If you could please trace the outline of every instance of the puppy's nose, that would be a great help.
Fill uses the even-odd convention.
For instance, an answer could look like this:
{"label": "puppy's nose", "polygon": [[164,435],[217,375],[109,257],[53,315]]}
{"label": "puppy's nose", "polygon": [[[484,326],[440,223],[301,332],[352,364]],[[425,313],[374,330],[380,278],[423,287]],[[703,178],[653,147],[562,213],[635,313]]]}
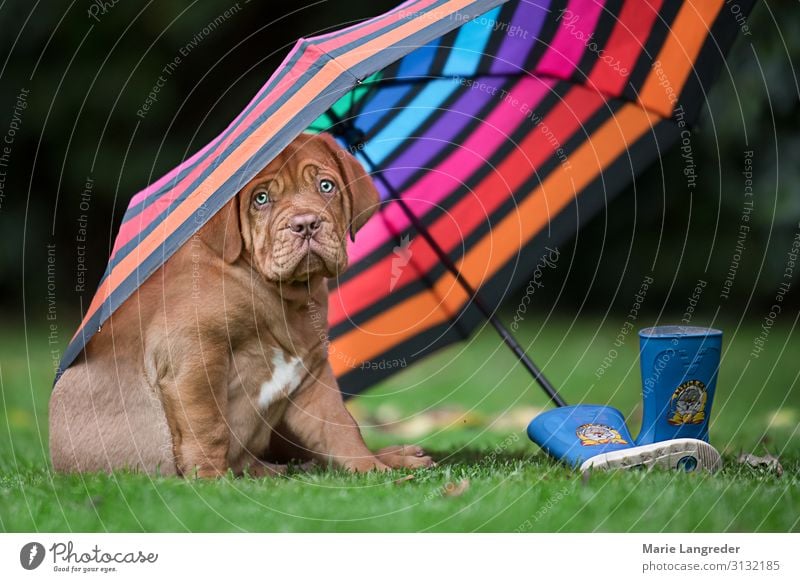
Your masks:
{"label": "puppy's nose", "polygon": [[310,213],[306,214],[296,215],[291,218],[289,222],[289,227],[293,234],[306,238],[310,238],[314,236],[321,226],[321,220],[319,216]]}

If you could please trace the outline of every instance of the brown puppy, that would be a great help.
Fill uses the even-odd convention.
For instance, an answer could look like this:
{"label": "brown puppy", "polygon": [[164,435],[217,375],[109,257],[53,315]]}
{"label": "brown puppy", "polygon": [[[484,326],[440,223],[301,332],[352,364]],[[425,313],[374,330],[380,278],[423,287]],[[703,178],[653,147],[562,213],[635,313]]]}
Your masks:
{"label": "brown puppy", "polygon": [[347,267],[346,238],[360,228],[377,208],[378,192],[357,161],[326,135],[311,136],[303,134],[266,167],[126,301],[91,340],[81,356],[58,380],[50,400],[50,450],[56,471],[92,471],[131,468],[154,473],[215,477],[231,469],[236,473],[264,474],[278,469],[267,461],[280,457],[322,460],[353,471],[428,466],[433,462],[417,447],[391,447],[374,454],[366,448],[358,427],[346,409],[327,358],[324,323],[327,319],[327,279],[341,273]]}

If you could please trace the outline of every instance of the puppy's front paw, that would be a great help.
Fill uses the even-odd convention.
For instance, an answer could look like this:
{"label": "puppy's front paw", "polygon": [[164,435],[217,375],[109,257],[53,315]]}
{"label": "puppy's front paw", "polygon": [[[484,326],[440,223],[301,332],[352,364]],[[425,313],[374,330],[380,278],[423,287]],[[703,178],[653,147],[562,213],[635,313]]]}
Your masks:
{"label": "puppy's front paw", "polygon": [[188,472],[184,472],[183,474],[191,476],[198,479],[217,479],[226,477],[227,472],[221,468],[209,467],[196,467]]}
{"label": "puppy's front paw", "polygon": [[286,474],[288,469],[287,465],[275,464],[262,461],[249,465],[246,469],[246,473],[253,478],[278,477]]}
{"label": "puppy's front paw", "polygon": [[343,463],[344,468],[352,472],[362,473],[372,471],[378,471],[383,472],[391,470],[391,467],[375,457],[363,457],[350,459]]}
{"label": "puppy's front paw", "polygon": [[428,467],[432,467],[436,465],[432,458],[426,455],[424,451],[421,447],[414,445],[398,445],[384,448],[376,453],[376,457],[383,463],[392,468],[408,468],[412,469]]}

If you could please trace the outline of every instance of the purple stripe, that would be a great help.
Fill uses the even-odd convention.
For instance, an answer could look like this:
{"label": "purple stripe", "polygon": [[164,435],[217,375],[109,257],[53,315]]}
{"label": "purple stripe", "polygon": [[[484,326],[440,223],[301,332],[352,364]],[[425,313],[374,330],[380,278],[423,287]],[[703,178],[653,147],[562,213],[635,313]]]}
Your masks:
{"label": "purple stripe", "polygon": [[537,4],[525,2],[520,2],[511,20],[510,26],[506,31],[506,37],[492,62],[490,70],[492,74],[519,74],[526,57],[536,42],[542,26],[549,14],[550,0],[537,0]]}
{"label": "purple stripe", "polygon": [[[443,150],[453,146],[452,141],[458,133],[472,121],[480,110],[489,102],[492,96],[489,92],[472,89],[466,89],[465,93],[450,107],[445,110],[433,110],[428,113],[440,116],[422,135],[410,136],[406,139],[415,140],[408,148],[394,160],[390,162],[391,171],[387,172],[387,176],[393,184],[398,185],[406,182],[411,175],[427,165],[433,158]],[[486,83],[497,82],[488,79]]]}

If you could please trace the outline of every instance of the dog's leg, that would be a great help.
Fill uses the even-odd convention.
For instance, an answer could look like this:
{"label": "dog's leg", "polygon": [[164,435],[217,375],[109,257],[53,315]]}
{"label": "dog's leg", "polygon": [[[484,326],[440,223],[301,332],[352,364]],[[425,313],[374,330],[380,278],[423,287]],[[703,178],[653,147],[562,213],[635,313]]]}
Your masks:
{"label": "dog's leg", "polygon": [[273,477],[281,476],[286,474],[288,469],[287,465],[275,464],[264,461],[255,460],[246,466],[242,473],[254,478]]}
{"label": "dog's leg", "polygon": [[206,358],[184,358],[177,371],[160,381],[163,398],[172,437],[176,464],[179,472],[185,476],[192,476],[196,470],[197,477],[212,478],[224,475],[228,468],[227,456],[229,444],[230,432],[225,419],[225,410],[227,402],[227,381],[228,359],[221,357],[214,361],[210,361],[206,352]]}
{"label": "dog's leg", "polygon": [[307,385],[298,390],[290,400],[283,419],[284,431],[280,431],[286,439],[292,441],[293,445],[307,452],[309,456],[354,472],[364,472],[372,470],[386,471],[391,468],[376,458],[364,442],[357,424],[345,407],[338,385],[329,365],[326,363],[322,372]]}
{"label": "dog's leg", "polygon": [[323,372],[312,383],[299,391],[288,405],[283,421],[284,429],[281,436],[298,449],[302,448],[312,457],[355,472],[380,471],[403,467],[410,468],[430,466],[434,463],[418,446],[390,447],[379,452],[377,456],[367,448],[356,422],[345,407],[340,390],[330,367],[326,362]]}

